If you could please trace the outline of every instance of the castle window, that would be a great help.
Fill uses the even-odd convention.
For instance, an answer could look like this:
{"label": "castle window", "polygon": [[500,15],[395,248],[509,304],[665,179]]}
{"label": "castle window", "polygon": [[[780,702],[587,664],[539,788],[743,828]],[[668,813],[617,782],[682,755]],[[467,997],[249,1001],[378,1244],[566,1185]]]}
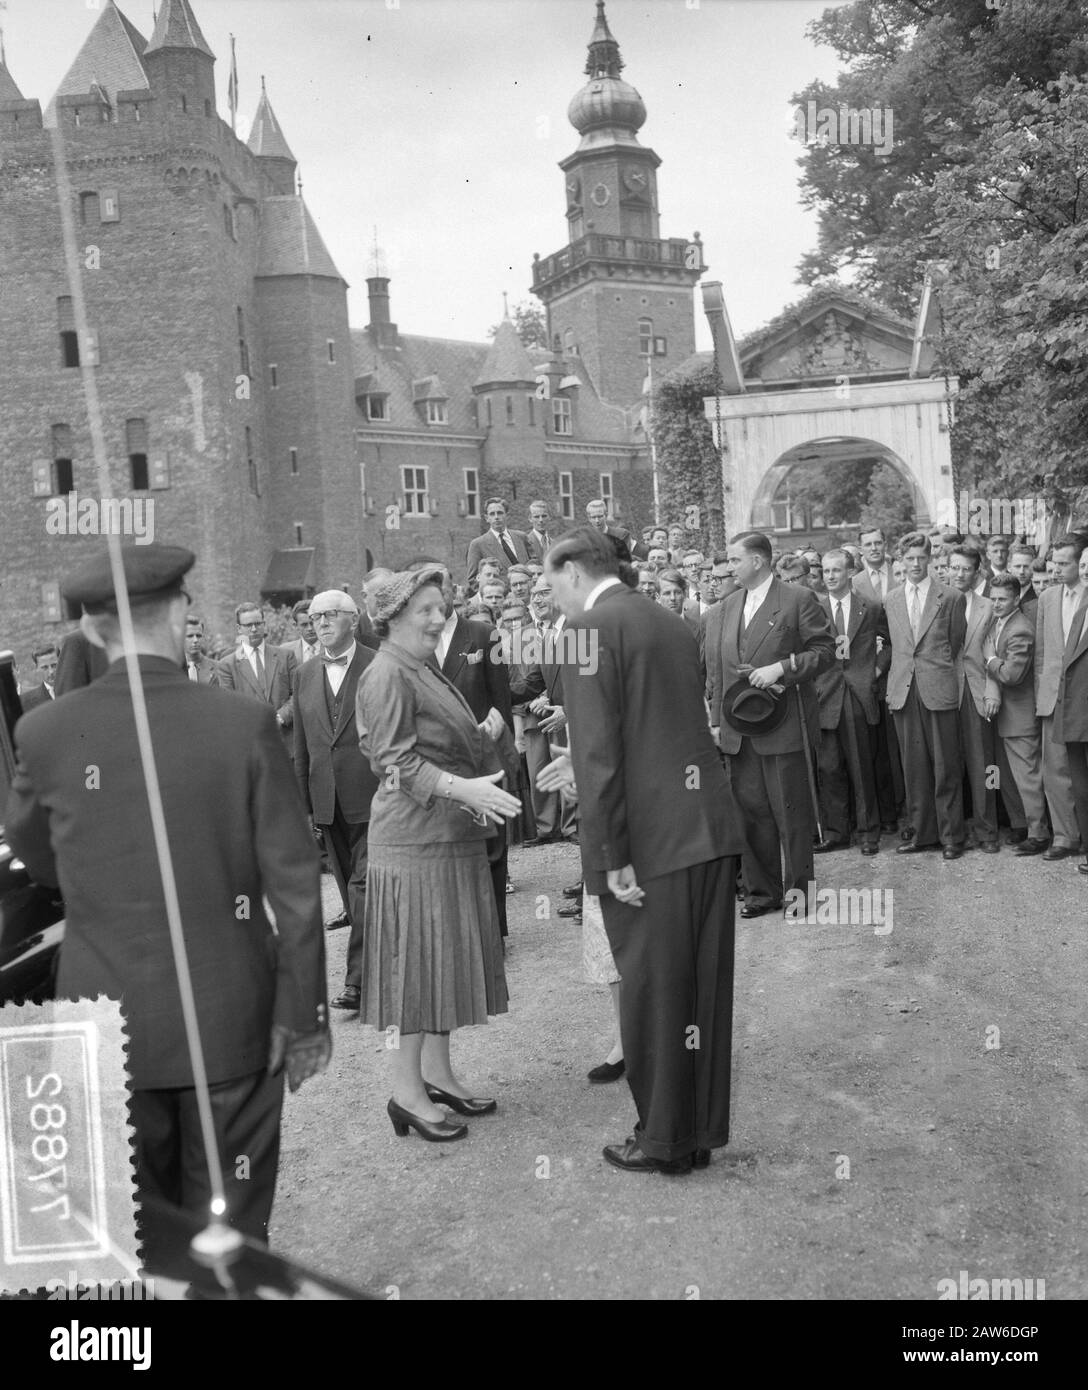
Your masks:
{"label": "castle window", "polygon": [[667,355],[667,341],[665,337],[655,337],[653,341],[653,351],[655,356],[663,356]]}
{"label": "castle window", "polygon": [[426,401],[426,419],[428,424],[447,424],[448,420],[446,400],[430,399]]}
{"label": "castle window", "polygon": [[149,489],[148,441],[146,420],[139,418],[131,418],[126,421],[126,449],[128,456],[133,490],[139,491]]}
{"label": "castle window", "polygon": [[60,338],[62,366],[66,368],[80,367],[78,335],[75,329],[73,303],[71,296],[62,296],[57,298],[58,327]]}
{"label": "castle window", "polygon": [[205,117],[211,117],[212,114],[211,103],[210,99],[204,99],[204,111]]}
{"label": "castle window", "polygon": [[295,543],[297,547],[303,547],[303,527],[301,523],[294,523],[295,539]]}
{"label": "castle window", "polygon": [[223,204],[224,222],[224,227],[227,234],[233,240],[237,240],[235,212],[231,204]]}
{"label": "castle window", "polygon": [[531,427],[535,426],[535,397],[532,393],[527,396],[528,418],[528,422]]}
{"label": "castle window", "polygon": [[292,475],[298,475],[299,471],[298,449],[294,447],[289,449],[290,467],[290,471]]}
{"label": "castle window", "polygon": [[613,507],[612,473],[600,473],[599,478],[599,498],[606,503],[606,518],[612,519],[614,514]]}
{"label": "castle window", "polygon": [[648,355],[652,352],[653,340],[653,323],[651,318],[642,318],[638,320],[639,351],[640,355]]}
{"label": "castle window", "polygon": [[270,389],[278,389],[278,369],[277,364],[269,364],[269,371]]}
{"label": "castle window", "polygon": [[97,192],[85,192],[80,194],[80,209],[82,226],[98,226],[100,222],[100,207],[99,196]]}
{"label": "castle window", "polygon": [[557,354],[561,353],[562,345],[559,333],[555,333],[553,336],[553,341],[552,343],[553,351]]}
{"label": "castle window", "polygon": [[573,493],[572,472],[559,472],[559,494],[560,514],[565,519],[573,519]]}
{"label": "castle window", "polygon": [[48,623],[60,623],[63,619],[63,612],[61,606],[60,584],[56,581],[51,581],[41,585],[42,607],[42,621]]}
{"label": "castle window", "polygon": [[573,433],[572,422],[572,409],[570,400],[560,397],[555,397],[552,402],[553,418],[553,429],[555,434],[568,436]]}
{"label": "castle window", "polygon": [[330,364],[335,363],[335,341],[332,339],[327,339],[327,348],[328,360]]}
{"label": "castle window", "polygon": [[187,96],[183,93],[180,98],[181,104],[181,108],[183,113],[187,113]]}
{"label": "castle window", "polygon": [[250,374],[250,363],[245,335],[244,314],[240,306],[236,308],[240,370],[247,378]]}
{"label": "castle window", "polygon": [[493,422],[492,411],[492,405],[490,395],[485,398],[485,421],[486,427],[490,428]]}
{"label": "castle window", "polygon": [[54,495],[65,495],[74,491],[74,471],[72,434],[70,426],[66,424],[54,424],[52,428],[52,450],[53,454],[52,487]]}
{"label": "castle window", "polygon": [[574,332],[572,328],[568,327],[564,333],[564,349],[567,355],[573,355],[575,351],[574,338]]}
{"label": "castle window", "polygon": [[367,396],[367,419],[374,421],[389,421],[388,398],[383,394],[372,394]]}
{"label": "castle window", "polygon": [[244,431],[245,439],[245,448],[249,485],[251,491],[256,497],[260,495],[256,461],[253,454],[252,439],[252,432],[250,427],[246,426]]}
{"label": "castle window", "polygon": [[512,395],[508,394],[505,397],[505,405],[506,425],[511,426],[515,425],[514,410],[514,400]]}
{"label": "castle window", "polygon": [[464,487],[466,503],[466,517],[476,517],[480,516],[479,507],[479,471],[474,468],[465,468],[463,472],[464,478]]}
{"label": "castle window", "polygon": [[427,515],[429,511],[428,496],[427,467],[407,467],[401,468],[404,499],[404,511],[406,515]]}

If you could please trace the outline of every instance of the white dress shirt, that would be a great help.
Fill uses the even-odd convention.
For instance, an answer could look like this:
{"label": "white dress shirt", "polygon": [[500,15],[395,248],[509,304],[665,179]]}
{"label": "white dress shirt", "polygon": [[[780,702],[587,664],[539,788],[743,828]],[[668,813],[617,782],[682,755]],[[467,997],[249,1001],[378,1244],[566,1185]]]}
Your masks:
{"label": "white dress shirt", "polygon": [[884,567],[875,568],[866,566],[870,583],[881,603],[887,594],[888,574]]}
{"label": "white dress shirt", "polygon": [[827,595],[831,608],[832,622],[834,627],[836,604],[841,605],[845,633],[849,631],[851,608],[850,589],[840,599],[830,594]]}
{"label": "white dress shirt", "polygon": [[[247,658],[258,684],[262,685],[263,681],[261,669],[258,665],[257,658],[258,649],[265,648],[266,644],[262,642],[259,648],[246,643],[243,647],[243,653]],[[267,650],[263,650],[261,658],[267,671],[268,656]]]}
{"label": "white dress shirt", "polygon": [[744,627],[748,626],[758,610],[766,599],[774,577],[772,573],[767,579],[756,588],[748,591],[744,606],[743,620]]}
{"label": "white dress shirt", "polygon": [[1079,581],[1073,589],[1063,583],[1061,613],[1063,640],[1068,641],[1074,615],[1084,593]]}
{"label": "white dress shirt", "polygon": [[447,619],[437,644],[435,657],[439,667],[443,667],[449,648],[458,617],[455,609]]}
{"label": "white dress shirt", "polygon": [[618,585],[622,585],[622,581],[617,577],[609,576],[599,582],[590,592],[585,602],[583,611],[590,611],[598,598],[606,589]]}
{"label": "white dress shirt", "polygon": [[356,642],[353,640],[349,648],[337,658],[325,662],[325,675],[334,696],[338,694],[356,650]]}

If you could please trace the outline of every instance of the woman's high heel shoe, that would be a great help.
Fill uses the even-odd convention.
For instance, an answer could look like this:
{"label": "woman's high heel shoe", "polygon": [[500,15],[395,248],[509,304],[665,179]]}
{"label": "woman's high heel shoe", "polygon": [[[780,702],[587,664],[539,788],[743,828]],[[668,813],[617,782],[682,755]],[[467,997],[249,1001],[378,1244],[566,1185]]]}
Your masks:
{"label": "woman's high heel shoe", "polygon": [[447,1105],[457,1113],[468,1116],[478,1116],[495,1112],[497,1108],[497,1101],[493,1099],[471,1098],[462,1098],[447,1092],[429,1083],[425,1083],[428,1098],[436,1103]]}
{"label": "woman's high heel shoe", "polygon": [[415,1128],[421,1138],[433,1142],[444,1142],[462,1139],[468,1134],[468,1126],[463,1123],[459,1124],[446,1120],[432,1122],[415,1115],[398,1104],[391,1098],[388,1103],[387,1110],[397,1136],[404,1137],[408,1135],[410,1128]]}

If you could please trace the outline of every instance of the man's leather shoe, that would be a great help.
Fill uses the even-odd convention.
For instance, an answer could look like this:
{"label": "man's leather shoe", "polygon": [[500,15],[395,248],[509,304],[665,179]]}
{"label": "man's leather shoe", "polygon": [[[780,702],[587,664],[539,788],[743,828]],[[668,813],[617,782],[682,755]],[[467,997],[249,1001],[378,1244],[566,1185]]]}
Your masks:
{"label": "man's leather shoe", "polygon": [[676,1160],[658,1160],[645,1155],[640,1149],[635,1139],[632,1135],[622,1144],[605,1145],[602,1156],[610,1163],[626,1171],[643,1172],[659,1172],[671,1175],[680,1175],[692,1172],[692,1159],[691,1154]]}
{"label": "man's leather shoe", "polygon": [[333,931],[350,925],[350,918],[347,912],[342,912],[337,916],[324,924],[327,931]]}
{"label": "man's leather shoe", "polygon": [[981,852],[989,854],[996,854],[1000,852],[1000,844],[996,841],[985,841],[978,843],[977,847]]}
{"label": "man's leather shoe", "polygon": [[331,1001],[331,1007],[335,1009],[358,1012],[361,1006],[361,991],[359,987],[345,986],[341,995]]}
{"label": "man's leather shoe", "polygon": [[562,837],[555,835],[549,835],[547,836],[538,836],[526,839],[522,841],[522,847],[536,847],[557,842]]}
{"label": "man's leather shoe", "polygon": [[931,844],[924,845],[919,844],[916,840],[912,839],[896,847],[896,853],[901,855],[928,852],[938,847]]}
{"label": "man's leather shoe", "polygon": [[955,860],[963,856],[964,851],[962,846],[944,846],[942,850],[942,857],[946,860]]}
{"label": "man's leather shoe", "polygon": [[1074,855],[1077,851],[1069,847],[1057,846],[1052,845],[1041,855],[1043,862],[1054,862]]}
{"label": "man's leather shoe", "polygon": [[580,881],[579,883],[570,885],[562,889],[562,893],[564,897],[575,899],[581,899],[584,894],[584,884]]}
{"label": "man's leather shoe", "polygon": [[1088,875],[1088,861],[1077,865],[1078,872],[1083,875]]}
{"label": "man's leather shoe", "polygon": [[863,843],[860,848],[862,855],[868,857],[876,855],[879,851],[879,845],[872,843]]}
{"label": "man's leather shoe", "polygon": [[590,1070],[587,1074],[589,1081],[595,1083],[609,1083],[619,1080],[625,1073],[625,1061],[621,1059],[615,1063],[602,1063]]}
{"label": "man's leather shoe", "polygon": [[745,919],[757,917],[782,910],[782,903],[766,904],[755,904],[743,903],[739,910],[739,915]]}
{"label": "man's leather shoe", "polygon": [[1006,844],[1013,845],[1023,843],[1028,837],[1026,828],[1024,829],[1010,829],[1007,833],[1005,839]]}
{"label": "man's leather shoe", "polygon": [[562,907],[558,909],[558,915],[565,918],[580,917],[582,912],[582,908],[580,903],[571,903],[570,905]]}
{"label": "man's leather shoe", "polygon": [[1049,840],[1027,838],[1015,848],[1014,854],[1019,857],[1024,857],[1041,854],[1048,848]]}
{"label": "man's leather shoe", "polygon": [[696,1169],[703,1169],[709,1166],[711,1158],[711,1150],[697,1148],[692,1155],[692,1167]]}
{"label": "man's leather shoe", "polygon": [[834,840],[826,840],[818,842],[813,845],[813,853],[824,853],[839,850],[845,850],[849,848],[849,842],[841,839]]}

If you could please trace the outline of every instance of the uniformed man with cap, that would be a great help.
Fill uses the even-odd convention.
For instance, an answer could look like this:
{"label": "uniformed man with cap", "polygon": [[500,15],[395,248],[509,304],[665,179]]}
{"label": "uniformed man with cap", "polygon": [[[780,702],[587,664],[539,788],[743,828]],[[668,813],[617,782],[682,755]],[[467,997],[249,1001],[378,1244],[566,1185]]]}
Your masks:
{"label": "uniformed man with cap", "polygon": [[[121,550],[137,653],[224,1176],[228,1221],[248,1236],[265,1241],[277,1173],[284,1066],[292,1090],[326,1066],[330,1052],[317,852],[272,709],[188,678],[181,663],[189,598],[182,583],[195,558],[183,548],[152,544]],[[81,630],[110,662],[100,679],[26,715],[15,727],[18,766],[5,821],[8,840],[37,882],[60,887],[67,911],[57,984],[59,996],[120,998],[130,1036],[128,1055],[145,1261],[150,1269],[170,1273],[168,1228],[160,1216],[170,1206],[207,1220],[210,1191],[190,1059],[108,554],[105,550],[74,573],[62,587],[67,600],[82,607]]]}

